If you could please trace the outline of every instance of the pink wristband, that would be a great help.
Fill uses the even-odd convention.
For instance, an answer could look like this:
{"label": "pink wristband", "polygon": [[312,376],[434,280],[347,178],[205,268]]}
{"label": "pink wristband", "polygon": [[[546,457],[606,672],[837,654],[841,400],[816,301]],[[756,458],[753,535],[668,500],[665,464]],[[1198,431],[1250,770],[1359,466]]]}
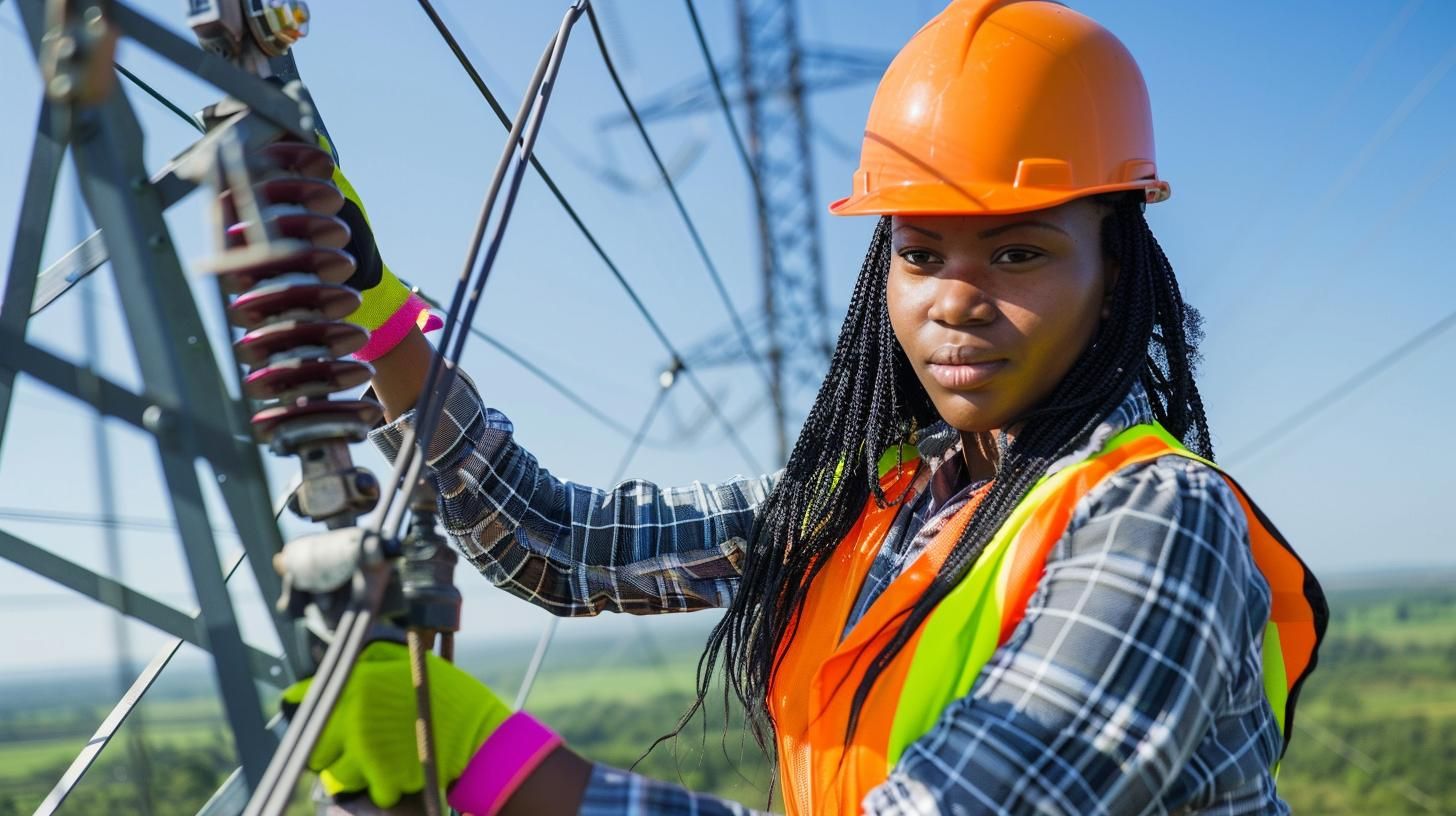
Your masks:
{"label": "pink wristband", "polygon": [[525,712],[518,711],[507,718],[487,739],[474,755],[459,778],[449,790],[447,801],[455,810],[474,816],[495,816],[524,781],[554,749],[564,743],[560,736]]}
{"label": "pink wristband", "polygon": [[[419,315],[430,308],[418,294],[411,293],[408,299],[381,325],[370,333],[369,339],[365,346],[353,354],[354,358],[361,361],[368,362],[382,356],[400,343],[413,327],[419,324]],[[432,313],[427,316],[425,324],[420,327],[423,332],[438,330],[443,324],[438,316]]]}

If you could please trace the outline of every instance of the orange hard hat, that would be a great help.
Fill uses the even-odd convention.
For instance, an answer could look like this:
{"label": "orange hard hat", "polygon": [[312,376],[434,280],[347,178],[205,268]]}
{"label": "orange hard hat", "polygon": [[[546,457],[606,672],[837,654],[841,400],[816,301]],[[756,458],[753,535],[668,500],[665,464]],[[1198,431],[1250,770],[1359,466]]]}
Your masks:
{"label": "orange hard hat", "polygon": [[830,205],[833,214],[1004,214],[1046,208],[1093,193],[1143,189],[1149,204],[1170,196],[1170,185],[1157,178],[1150,108],[1145,83],[1133,57],[1116,37],[1093,20],[1059,4],[1042,0],[956,0],[922,28],[895,57],[880,83],[870,109],[852,194]]}

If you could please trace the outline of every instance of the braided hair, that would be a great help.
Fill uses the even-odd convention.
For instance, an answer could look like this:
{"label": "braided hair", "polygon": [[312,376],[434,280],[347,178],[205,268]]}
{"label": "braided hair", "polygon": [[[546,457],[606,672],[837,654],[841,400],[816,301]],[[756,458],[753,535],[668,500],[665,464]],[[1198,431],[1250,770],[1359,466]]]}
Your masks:
{"label": "braided hair", "polygon": [[[671,736],[675,736],[704,703],[721,661],[725,704],[730,692],[744,705],[755,741],[771,756],[774,750],[768,692],[782,644],[789,643],[811,582],[855,522],[871,495],[881,508],[904,500],[884,495],[877,466],[884,451],[913,441],[916,433],[941,419],[891,328],[886,293],[891,254],[891,220],[887,215],[878,222],[857,280],[828,371],[784,471],[755,519],[737,592],[723,619],[713,628],[698,666],[697,698]],[[1102,252],[1121,269],[1111,290],[1112,316],[1102,321],[1091,342],[1048,397],[1015,420],[1022,428],[999,455],[992,485],[933,581],[908,613],[900,618],[894,637],[872,659],[854,695],[845,741],[851,740],[870,689],[941,600],[959,583],[1017,504],[1055,461],[1073,451],[1120,402],[1137,380],[1146,388],[1156,419],[1195,452],[1211,460],[1213,451],[1202,402],[1194,379],[1202,333],[1199,313],[1183,301],[1173,270],[1146,223],[1139,193],[1100,195]]]}

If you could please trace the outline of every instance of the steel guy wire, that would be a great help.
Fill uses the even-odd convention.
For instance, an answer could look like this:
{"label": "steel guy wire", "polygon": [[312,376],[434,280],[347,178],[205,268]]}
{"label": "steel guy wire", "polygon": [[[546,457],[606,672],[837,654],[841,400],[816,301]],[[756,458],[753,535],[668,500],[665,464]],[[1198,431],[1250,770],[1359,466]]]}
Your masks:
{"label": "steel guy wire", "polygon": [[[470,323],[498,251],[524,173],[525,159],[530,155],[572,24],[580,17],[586,0],[572,4],[538,63],[491,180],[445,322],[441,346],[444,351],[434,354],[416,412],[416,422],[407,429],[390,478],[383,487],[378,505],[363,526],[367,531],[397,539],[409,501],[398,501],[402,484],[412,490],[423,474],[430,441],[444,411],[443,391],[460,357],[469,334],[458,329]],[[281,814],[287,805],[292,789],[344,688],[353,665],[366,642],[383,590],[377,575],[371,580],[366,574],[362,591],[357,593],[336,623],[334,638],[321,661],[312,684],[245,811],[250,816]],[[488,224],[509,170],[511,176],[504,201],[479,271],[475,269]]]}
{"label": "steel guy wire", "polygon": [[[100,514],[90,514],[67,511],[40,511],[14,507],[0,507],[0,519],[32,523],[86,526],[98,528],[174,534],[177,530],[175,523],[153,518]],[[214,526],[211,531],[216,535],[236,537],[237,531]]]}
{"label": "steel guy wire", "polygon": [[605,67],[628,113],[644,143],[656,167],[725,308],[728,312],[746,354],[762,376],[771,399],[773,391],[773,380],[766,361],[755,347],[741,316],[733,303],[720,274],[708,251],[697,227],[686,207],[676,186],[642,120],[616,68],[594,10],[589,5],[587,15]]}
{"label": "steel guy wire", "polygon": [[[724,429],[735,448],[755,472],[765,472],[754,455],[691,368],[684,364],[675,346],[637,293],[548,173],[536,157],[530,156],[529,162],[568,216],[622,288],[659,341],[682,370],[693,388],[709,407],[715,419]],[[435,11],[429,0],[417,0],[448,47],[502,124],[508,129],[514,127],[511,120],[444,22]]]}
{"label": "steel guy wire", "polygon": [[[1456,143],[1442,159],[1430,167],[1414,185],[1384,208],[1380,217],[1372,220],[1373,225],[1341,256],[1345,262],[1341,269],[1332,270],[1319,287],[1302,299],[1298,308],[1306,314],[1317,314],[1331,296],[1346,279],[1362,270],[1361,265],[1352,263],[1378,244],[1378,239],[1402,216],[1416,205],[1451,170],[1456,167]],[[1253,383],[1271,364],[1274,355],[1260,354],[1254,363],[1241,367],[1240,376],[1245,383]]]}
{"label": "steel guy wire", "polygon": [[[469,331],[539,379],[585,412],[625,438],[631,439],[634,433],[633,429],[602,411],[588,400],[551,374],[493,336],[474,326],[470,326]],[[445,313],[443,305],[426,293],[416,290],[417,294],[429,305],[442,315]],[[644,442],[648,447],[667,447],[669,443],[658,441]]]}
{"label": "steel guy wire", "polygon": [[[1371,160],[1456,65],[1456,44],[1440,55],[1425,74],[1419,79],[1337,175],[1325,175],[1334,179],[1319,196],[1301,205],[1298,219],[1290,231],[1299,234],[1308,233],[1316,218],[1337,201],[1341,195]],[[1224,319],[1226,325],[1232,316],[1238,316],[1250,299],[1227,295]],[[1276,264],[1270,267],[1253,269],[1254,274],[1259,275],[1258,284],[1265,286],[1284,271],[1285,265]],[[1242,284],[1249,275],[1243,274],[1235,284]],[[1231,257],[1226,266],[1237,268]],[[1226,274],[1221,278],[1227,282],[1233,276]]]}
{"label": "steel guy wire", "polygon": [[1404,781],[1391,779],[1385,774],[1374,759],[1330,730],[1316,723],[1301,723],[1303,730],[1318,743],[1346,762],[1362,771],[1376,784],[1395,791],[1408,801],[1428,812],[1435,814],[1441,813],[1440,800]]}
{"label": "steel guy wire", "polygon": [[[536,67],[492,177],[446,317],[440,353],[435,353],[415,414],[415,422],[405,432],[393,470],[364,529],[396,540],[405,521],[409,493],[423,476],[431,440],[444,412],[444,396],[470,334],[459,327],[472,323],[504,236],[555,81],[572,27],[584,11],[588,0],[579,0],[570,7]],[[338,620],[331,645],[317,668],[316,677],[246,810],[249,816],[281,813],[348,680],[349,672],[362,651],[383,593],[378,576],[372,582],[365,576],[363,593],[358,591]],[[487,244],[486,230],[504,184],[505,196]],[[486,256],[479,258],[483,242]]]}
{"label": "steel guy wire", "polygon": [[[498,253],[561,63],[570,30],[589,0],[573,2],[538,62],[491,179],[445,321],[439,352],[433,357],[416,410],[416,420],[405,431],[391,476],[384,485],[376,508],[362,527],[372,533],[396,540],[404,524],[409,494],[400,492],[403,485],[411,491],[423,475],[429,446],[444,411],[444,396],[470,334],[459,327],[470,325]],[[251,816],[282,814],[292,789],[344,688],[353,665],[362,650],[378,608],[383,587],[366,575],[363,586],[337,621],[334,638],[316,671],[316,681],[311,685],[245,813]],[[504,184],[505,196],[487,244],[486,233]]]}

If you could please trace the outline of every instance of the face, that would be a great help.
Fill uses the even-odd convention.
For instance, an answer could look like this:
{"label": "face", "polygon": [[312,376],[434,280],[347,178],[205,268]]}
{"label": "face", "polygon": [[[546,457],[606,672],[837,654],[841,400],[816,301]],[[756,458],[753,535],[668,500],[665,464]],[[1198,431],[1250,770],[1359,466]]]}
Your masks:
{"label": "face", "polygon": [[1089,199],[1080,199],[1049,209],[1011,215],[981,216],[894,216],[887,298],[893,330],[941,417],[960,431],[1015,430],[1007,425],[1052,392],[1091,341],[1104,313],[1104,300],[1115,278],[1115,267],[1103,257],[1100,234],[1103,209]]}

